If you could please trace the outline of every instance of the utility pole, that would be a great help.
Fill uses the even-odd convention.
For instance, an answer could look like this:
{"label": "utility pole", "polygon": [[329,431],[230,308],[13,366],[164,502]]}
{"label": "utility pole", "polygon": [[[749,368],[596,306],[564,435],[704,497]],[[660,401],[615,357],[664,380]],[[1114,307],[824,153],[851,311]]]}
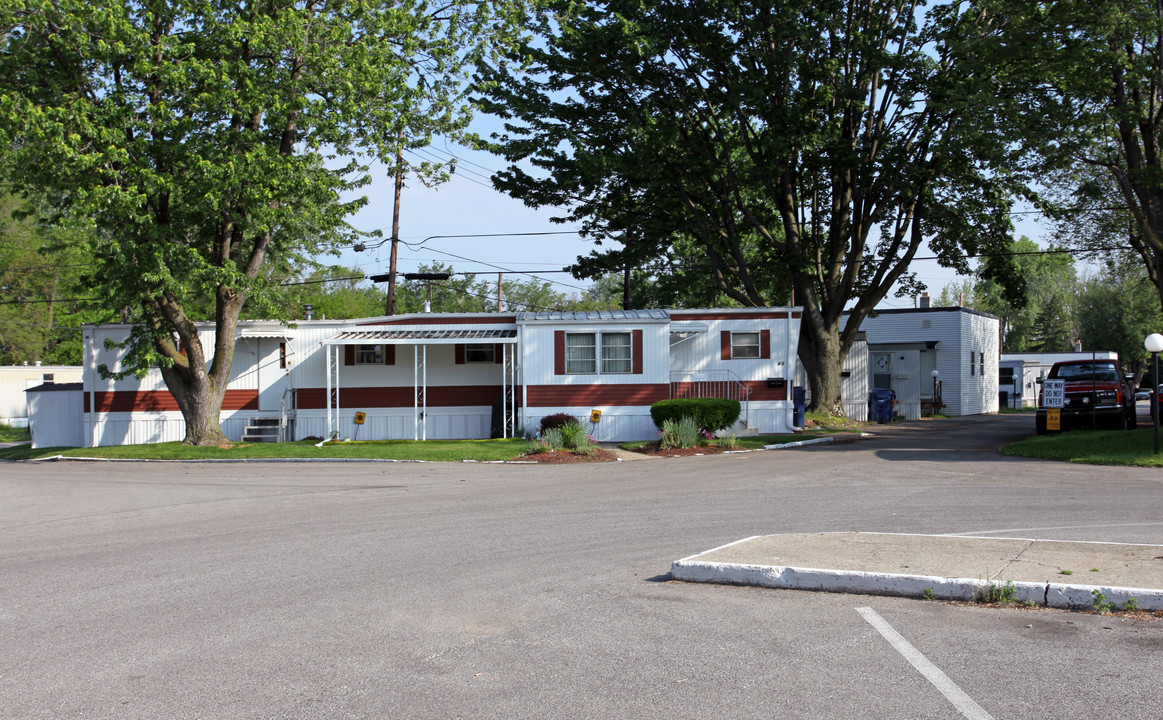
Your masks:
{"label": "utility pole", "polygon": [[631,268],[629,262],[627,262],[624,268],[623,285],[622,309],[625,310],[629,309],[630,301],[630,292],[631,288],[630,284],[631,276]]}
{"label": "utility pole", "polygon": [[497,311],[498,313],[502,312],[503,302],[503,273],[498,273],[497,307]]}
{"label": "utility pole", "polygon": [[399,218],[403,179],[402,131],[398,139],[392,230],[389,271],[389,284],[386,303],[386,315],[394,315],[396,293],[397,258],[399,235]]}

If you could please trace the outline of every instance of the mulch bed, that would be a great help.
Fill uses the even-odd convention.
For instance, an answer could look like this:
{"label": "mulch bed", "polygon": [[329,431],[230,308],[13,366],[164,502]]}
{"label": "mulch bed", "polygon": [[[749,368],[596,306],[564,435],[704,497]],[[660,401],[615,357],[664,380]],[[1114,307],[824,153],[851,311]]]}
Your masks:
{"label": "mulch bed", "polygon": [[[614,453],[600,448],[590,455],[575,454],[567,451],[557,451],[519,456],[518,460],[552,464],[587,463],[596,462],[612,462],[618,459]],[[656,457],[682,457],[716,454],[730,449],[717,446],[708,446],[684,449],[678,448],[661,449],[658,444],[654,443],[633,451]]]}
{"label": "mulch bed", "polygon": [[647,455],[661,457],[682,457],[717,454],[726,451],[728,448],[711,445],[692,448],[674,448],[662,449],[658,444],[650,444],[639,449],[636,451]]}
{"label": "mulch bed", "polygon": [[617,462],[617,456],[608,450],[597,448],[592,454],[577,454],[567,451],[556,451],[522,455],[518,459],[524,461],[529,461],[548,464],[560,464],[606,462]]}

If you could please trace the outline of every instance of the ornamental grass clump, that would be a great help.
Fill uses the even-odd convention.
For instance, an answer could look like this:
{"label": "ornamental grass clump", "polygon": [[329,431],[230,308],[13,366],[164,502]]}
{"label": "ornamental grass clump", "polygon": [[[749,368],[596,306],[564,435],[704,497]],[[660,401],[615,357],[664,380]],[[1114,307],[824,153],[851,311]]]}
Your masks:
{"label": "ornamental grass clump", "polygon": [[697,447],[702,441],[699,426],[695,419],[689,416],[685,416],[677,420],[664,420],[662,426],[662,432],[659,445],[663,449],[670,449],[674,448],[685,449]]}
{"label": "ornamental grass clump", "polygon": [[562,451],[585,455],[592,454],[596,449],[593,439],[576,419],[568,416],[563,416],[567,419],[561,425],[546,427],[544,420],[539,438],[532,441],[529,446],[528,454],[537,454],[545,452]]}

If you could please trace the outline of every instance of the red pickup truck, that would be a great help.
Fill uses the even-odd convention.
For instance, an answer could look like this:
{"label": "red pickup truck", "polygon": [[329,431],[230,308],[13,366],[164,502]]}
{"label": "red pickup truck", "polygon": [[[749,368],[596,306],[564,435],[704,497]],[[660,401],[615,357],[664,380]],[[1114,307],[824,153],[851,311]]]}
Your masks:
{"label": "red pickup truck", "polygon": [[[1121,371],[1116,360],[1107,359],[1065,361],[1054,364],[1046,379],[1064,380],[1065,401],[1060,414],[1062,430],[1088,428],[1134,429],[1137,425],[1137,414],[1133,388]],[[1041,435],[1047,433],[1046,410],[1043,400],[1043,394],[1040,389],[1036,420],[1036,434]]]}

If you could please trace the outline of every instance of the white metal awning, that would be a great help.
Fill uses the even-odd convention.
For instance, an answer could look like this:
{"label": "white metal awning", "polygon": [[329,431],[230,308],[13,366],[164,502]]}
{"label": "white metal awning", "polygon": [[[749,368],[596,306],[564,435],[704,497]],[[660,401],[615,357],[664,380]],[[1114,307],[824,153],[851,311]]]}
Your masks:
{"label": "white metal awning", "polygon": [[344,331],[325,341],[326,345],[408,344],[427,344],[434,345],[445,344],[492,343],[515,344],[517,340],[517,331],[513,329],[457,329],[453,330],[374,330]]}
{"label": "white metal awning", "polygon": [[277,338],[282,339],[294,337],[295,332],[293,329],[282,326],[250,327],[244,326],[239,329],[238,337],[243,338]]}

